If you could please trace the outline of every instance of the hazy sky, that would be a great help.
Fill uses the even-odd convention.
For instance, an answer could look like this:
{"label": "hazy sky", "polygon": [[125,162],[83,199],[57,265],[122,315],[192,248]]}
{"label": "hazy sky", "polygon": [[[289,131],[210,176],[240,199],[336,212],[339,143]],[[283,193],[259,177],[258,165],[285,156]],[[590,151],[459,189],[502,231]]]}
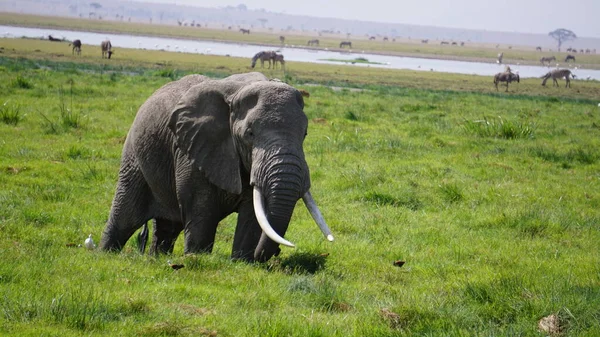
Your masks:
{"label": "hazy sky", "polygon": [[323,0],[156,0],[136,0],[141,1],[208,7],[236,6],[242,3],[250,9],[258,9],[263,8],[270,11],[292,14],[370,21],[412,24],[500,31],[536,33],[547,33],[557,28],[565,28],[573,31],[580,37],[600,37],[600,0],[446,0]]}

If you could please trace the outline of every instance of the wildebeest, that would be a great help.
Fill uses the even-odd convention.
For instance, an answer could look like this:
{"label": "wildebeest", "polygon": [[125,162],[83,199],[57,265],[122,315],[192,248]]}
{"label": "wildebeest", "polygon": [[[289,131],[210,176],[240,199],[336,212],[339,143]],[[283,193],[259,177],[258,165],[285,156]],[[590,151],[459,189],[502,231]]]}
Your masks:
{"label": "wildebeest", "polygon": [[240,29],[239,31],[243,33],[241,34],[250,34],[250,30],[249,29],[245,29],[241,28]]}
{"label": "wildebeest", "polygon": [[509,71],[504,71],[506,72],[497,73],[494,77],[494,84],[496,88],[497,91],[499,82],[506,82],[506,90],[504,91],[508,92],[508,87],[510,82],[514,82],[515,80],[518,84],[520,82],[520,78],[518,74],[517,73],[513,73]]}
{"label": "wildebeest", "polygon": [[277,63],[278,62],[279,62],[282,69],[285,69],[285,63],[283,54],[279,54],[275,53],[275,54],[273,57],[273,67],[275,70]]}
{"label": "wildebeest", "polygon": [[575,62],[576,60],[576,59],[572,54],[571,56],[570,54],[565,57],[565,62],[569,62],[571,60]]}
{"label": "wildebeest", "polygon": [[348,46],[350,48],[352,48],[352,43],[349,41],[342,41],[339,46],[341,48],[345,48],[343,47]]}
{"label": "wildebeest", "polygon": [[279,36],[279,39],[282,45],[285,43],[285,37],[283,36]]}
{"label": "wildebeest", "polygon": [[370,35],[369,40],[375,40],[376,39],[375,36],[371,36]]}
{"label": "wildebeest", "polygon": [[111,42],[108,40],[104,40],[101,44],[102,58],[105,58],[105,56],[109,59],[110,59],[112,54],[113,54]]}
{"label": "wildebeest", "polygon": [[80,40],[78,38],[68,45],[71,46],[72,44],[72,54],[74,54],[76,50],[79,56],[81,52],[81,45],[82,45]]}
{"label": "wildebeest", "polygon": [[557,79],[565,78],[566,82],[565,88],[566,87],[570,87],[570,77],[576,78],[575,77],[575,75],[571,73],[572,72],[568,69],[554,69],[549,72],[540,78],[543,78],[542,86],[545,86],[546,82],[549,78],[553,78],[553,86],[559,86]]}
{"label": "wildebeest", "polygon": [[309,40],[307,44],[308,46],[312,46],[314,45],[319,46],[319,40],[317,39],[312,39],[314,40]]}
{"label": "wildebeest", "polygon": [[428,39],[424,39],[420,41],[422,42],[420,43],[427,44],[429,40]]}
{"label": "wildebeest", "polygon": [[49,41],[58,42],[62,41],[61,39],[55,38],[51,35],[48,36]]}
{"label": "wildebeest", "polygon": [[536,49],[536,51],[542,51],[542,47],[541,46],[537,46]]}
{"label": "wildebeest", "polygon": [[555,61],[556,59],[556,57],[555,56],[552,56],[548,57],[544,57],[540,58],[540,61],[542,65],[546,65],[547,62],[548,64],[552,61]]}

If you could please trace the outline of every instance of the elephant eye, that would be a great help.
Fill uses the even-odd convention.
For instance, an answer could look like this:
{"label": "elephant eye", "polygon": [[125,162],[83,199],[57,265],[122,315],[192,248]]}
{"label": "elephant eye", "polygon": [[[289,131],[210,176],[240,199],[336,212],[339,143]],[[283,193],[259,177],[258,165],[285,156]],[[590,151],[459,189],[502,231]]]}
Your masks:
{"label": "elephant eye", "polygon": [[253,131],[251,127],[248,127],[246,130],[246,136],[252,138],[254,136]]}

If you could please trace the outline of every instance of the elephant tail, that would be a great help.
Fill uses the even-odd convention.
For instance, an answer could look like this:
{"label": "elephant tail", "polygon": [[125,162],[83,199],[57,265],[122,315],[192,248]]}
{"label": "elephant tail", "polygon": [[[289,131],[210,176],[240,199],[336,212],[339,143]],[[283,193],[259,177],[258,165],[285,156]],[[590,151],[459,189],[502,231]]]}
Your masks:
{"label": "elephant tail", "polygon": [[144,223],[142,229],[138,235],[138,249],[142,255],[143,254],[144,254],[146,247],[147,239],[148,241],[149,232],[147,223]]}

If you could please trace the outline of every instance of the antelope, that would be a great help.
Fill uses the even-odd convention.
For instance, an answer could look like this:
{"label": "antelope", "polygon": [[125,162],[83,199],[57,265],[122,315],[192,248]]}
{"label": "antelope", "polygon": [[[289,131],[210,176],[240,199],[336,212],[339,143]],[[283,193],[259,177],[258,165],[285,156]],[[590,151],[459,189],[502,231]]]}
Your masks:
{"label": "antelope", "polygon": [[319,40],[317,39],[312,39],[314,40],[309,40],[307,44],[308,46],[312,46],[314,45],[319,46]]}
{"label": "antelope", "polygon": [[81,51],[81,47],[82,45],[81,41],[78,38],[68,45],[71,46],[72,44],[72,53],[74,54],[76,50],[78,55],[80,55]]}
{"label": "antelope", "polygon": [[339,46],[341,48],[345,47],[343,46],[349,46],[347,47],[352,48],[352,43],[349,41],[342,41]]}
{"label": "antelope", "polygon": [[545,86],[546,82],[549,78],[553,78],[553,86],[559,86],[557,79],[565,78],[566,82],[565,88],[566,87],[570,87],[570,77],[576,78],[575,77],[575,75],[571,73],[572,72],[568,69],[554,69],[549,72],[540,78],[543,78],[542,86]]}
{"label": "antelope", "polygon": [[111,42],[108,40],[104,40],[101,44],[102,58],[105,58],[106,55],[108,59],[110,59],[113,52],[111,49],[112,47]]}
{"label": "antelope", "polygon": [[544,64],[548,63],[548,66],[551,61],[555,61],[556,59],[556,57],[555,56],[552,56],[548,57],[544,57],[540,58],[540,61],[542,65],[546,65]]}

